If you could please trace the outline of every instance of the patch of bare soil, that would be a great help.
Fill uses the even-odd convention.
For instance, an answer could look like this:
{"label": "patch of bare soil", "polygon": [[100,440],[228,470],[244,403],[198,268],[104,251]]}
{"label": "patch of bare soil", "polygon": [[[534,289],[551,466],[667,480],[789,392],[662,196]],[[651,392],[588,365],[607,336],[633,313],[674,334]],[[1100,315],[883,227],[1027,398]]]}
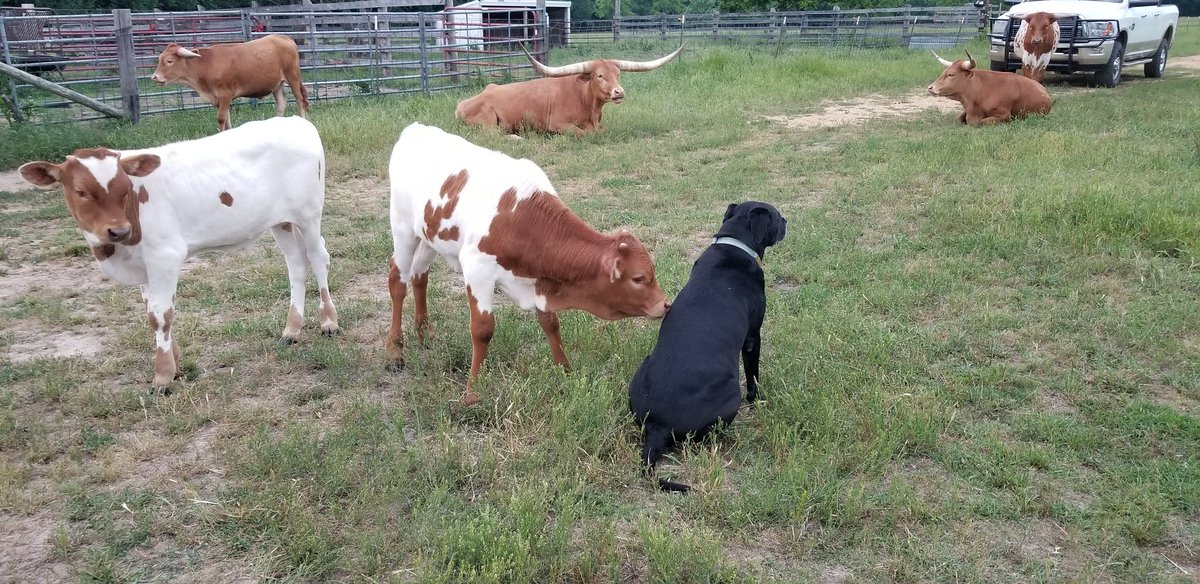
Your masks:
{"label": "patch of bare soil", "polygon": [[1200,55],[1193,55],[1191,56],[1170,58],[1168,62],[1168,67],[1174,67],[1186,69],[1200,69]]}
{"label": "patch of bare soil", "polygon": [[956,112],[961,110],[961,106],[958,102],[945,98],[929,95],[923,89],[900,97],[869,95],[846,102],[829,105],[817,112],[796,116],[766,116],[767,120],[783,125],[790,129],[821,129],[860,124],[873,119],[888,117],[902,117],[933,109],[942,112]]}
{"label": "patch of bare soil", "polygon": [[23,264],[0,270],[0,303],[4,303],[24,295],[35,294],[71,292],[84,289],[91,290],[115,286],[112,282],[106,279],[91,259],[80,258],[76,260],[35,264]]}
{"label": "patch of bare soil", "polygon": [[42,358],[92,357],[99,353],[107,337],[97,332],[60,331],[41,334],[28,335],[28,340],[16,342],[8,347],[8,358],[13,363],[21,363]]}
{"label": "patch of bare soil", "polygon": [[0,514],[0,525],[5,526],[0,532],[0,582],[63,582],[73,579],[70,566],[54,558],[54,554],[51,536],[56,526],[55,522],[45,514],[23,517],[16,517],[6,514]]}
{"label": "patch of bare soil", "polygon": [[12,171],[0,172],[0,192],[21,192],[31,190],[35,188],[23,179],[17,171]]}

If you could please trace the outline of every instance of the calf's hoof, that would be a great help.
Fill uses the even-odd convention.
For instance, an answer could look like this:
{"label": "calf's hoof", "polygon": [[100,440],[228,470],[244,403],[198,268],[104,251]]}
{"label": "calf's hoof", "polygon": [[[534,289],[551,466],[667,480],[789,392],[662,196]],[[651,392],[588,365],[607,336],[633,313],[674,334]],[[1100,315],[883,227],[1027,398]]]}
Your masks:
{"label": "calf's hoof", "polygon": [[277,343],[281,346],[289,346],[295,344],[297,341],[297,339],[289,337],[281,337]]}
{"label": "calf's hoof", "polygon": [[148,391],[149,396],[156,396],[160,394],[164,396],[168,396],[171,395],[171,389],[169,386],[161,387],[156,386],[152,386]]}
{"label": "calf's hoof", "polygon": [[470,390],[468,390],[459,400],[460,405],[469,407],[478,404],[481,400],[477,394]]}
{"label": "calf's hoof", "polygon": [[405,363],[403,359],[399,359],[397,360],[392,360],[386,363],[385,369],[390,372],[401,372],[405,367]]}
{"label": "calf's hoof", "polygon": [[335,327],[336,328],[324,329],[321,330],[321,334],[326,337],[332,337],[336,336],[340,334],[340,329]]}

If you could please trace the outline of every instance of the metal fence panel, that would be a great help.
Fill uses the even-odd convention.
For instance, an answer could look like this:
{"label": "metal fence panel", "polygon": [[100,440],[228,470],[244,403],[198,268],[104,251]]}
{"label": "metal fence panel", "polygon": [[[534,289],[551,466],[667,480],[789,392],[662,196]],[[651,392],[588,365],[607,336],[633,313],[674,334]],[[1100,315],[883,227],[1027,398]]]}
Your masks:
{"label": "metal fence panel", "polygon": [[[662,15],[549,24],[545,12],[527,8],[484,9],[455,7],[439,12],[387,12],[395,2],[426,3],[430,0],[367,0],[362,12],[315,11],[297,12],[281,8],[222,11],[133,13],[122,33],[127,46],[131,37],[133,56],[120,54],[115,14],[60,15],[44,9],[0,9],[0,57],[4,62],[122,110],[137,109],[143,115],[210,107],[190,88],[180,85],[157,86],[149,78],[164,47],[172,41],[193,49],[224,42],[242,42],[270,34],[289,34],[300,46],[302,77],[313,101],[372,95],[425,93],[532,77],[533,73],[521,51],[522,43],[544,59],[549,45],[579,48],[579,52],[625,40],[765,43],[777,46],[848,47],[855,48],[952,46],[976,37],[981,12],[970,6],[953,7],[721,14]],[[0,85],[0,111],[7,119],[49,123],[96,119],[103,115],[25,83],[7,77]],[[121,79],[122,64],[126,74],[124,102]],[[139,107],[128,108],[131,98]]]}
{"label": "metal fence panel", "polygon": [[[174,84],[161,87],[149,80],[161,52],[171,41],[193,49],[219,43],[242,42],[270,34],[289,34],[300,46],[302,77],[313,101],[368,95],[422,93],[530,77],[533,73],[521,49],[523,43],[538,55],[547,49],[540,33],[543,14],[531,9],[456,10],[436,13],[227,11],[134,13],[131,20],[137,95],[141,115],[211,107],[188,87]],[[44,11],[29,15],[7,10],[0,14],[0,57],[6,63],[123,110],[115,14],[57,15]],[[101,114],[37,88],[5,77],[6,83],[0,84],[0,108],[8,119],[47,123],[97,119]]]}

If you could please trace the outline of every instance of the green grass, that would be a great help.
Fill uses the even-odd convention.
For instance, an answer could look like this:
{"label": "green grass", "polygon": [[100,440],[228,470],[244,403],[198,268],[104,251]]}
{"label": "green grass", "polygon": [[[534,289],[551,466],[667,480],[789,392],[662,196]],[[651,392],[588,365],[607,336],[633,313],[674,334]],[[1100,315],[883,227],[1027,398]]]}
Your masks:
{"label": "green grass", "polygon": [[[882,581],[939,582],[1188,581],[1200,572],[1200,185],[1200,111],[1194,107],[1197,73],[1171,67],[1163,80],[1144,80],[1133,69],[1118,89],[1087,91],[1056,78],[1052,115],[991,128],[967,128],[935,110],[828,129],[790,129],[778,121],[866,95],[902,97],[920,92],[940,70],[929,54],[897,50],[833,54],[727,46],[697,48],[657,73],[626,75],[627,103],[606,108],[606,131],[581,138],[532,136],[520,141],[460,126],[451,115],[459,95],[336,102],[314,108],[331,169],[325,231],[343,335],[279,347],[287,300],[284,263],[267,239],[245,256],[207,258],[180,281],[176,327],[189,373],[170,396],[150,396],[151,342],[136,291],[85,279],[94,272],[57,193],[0,194],[0,267],[7,281],[44,273],[40,287],[0,295],[0,355],[19,354],[30,341],[73,331],[104,347],[98,356],[0,360],[0,519],[33,543],[0,558],[41,558],[43,569],[87,581],[279,579],[285,581],[504,582],[639,582]],[[687,497],[660,494],[637,471],[638,433],[626,408],[626,383],[655,341],[656,323],[564,313],[562,327],[573,371],[555,369],[533,315],[503,307],[475,408],[455,407],[469,361],[468,315],[457,275],[436,264],[429,305],[436,334],[424,348],[411,339],[404,373],[385,372],[388,153],[401,128],[414,121],[436,124],[493,148],[540,162],[572,208],[599,230],[629,227],[653,250],[664,289],[677,293],[728,203],[753,198],[775,203],[789,219],[789,234],[766,258],[769,310],[763,333],[762,406],[746,410],[714,440],[674,451],[662,471],[696,487]],[[79,145],[140,146],[207,134],[213,112],[202,110],[124,125],[20,129],[0,165],[61,156]],[[1177,41],[1172,58],[1200,52],[1195,31]],[[273,109],[240,106],[235,121],[266,117]]]}

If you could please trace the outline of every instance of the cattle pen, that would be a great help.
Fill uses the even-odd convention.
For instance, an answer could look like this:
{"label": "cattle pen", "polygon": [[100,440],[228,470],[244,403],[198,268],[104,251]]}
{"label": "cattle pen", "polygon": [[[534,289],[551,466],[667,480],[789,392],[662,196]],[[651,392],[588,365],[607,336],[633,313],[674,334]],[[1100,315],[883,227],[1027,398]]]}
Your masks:
{"label": "cattle pen", "polygon": [[[156,86],[149,78],[162,48],[172,41],[191,47],[249,40],[270,34],[287,34],[299,44],[303,79],[314,102],[351,97],[436,92],[532,77],[533,73],[521,50],[523,46],[548,62],[551,47],[578,48],[580,53],[602,46],[614,46],[626,59],[661,50],[655,43],[747,42],[776,46],[803,46],[833,49],[950,47],[979,36],[980,11],[970,6],[760,13],[667,15],[573,22],[548,18],[547,11],[525,6],[453,7],[434,12],[413,10],[434,0],[373,0],[364,2],[219,11],[135,13],[125,9],[99,14],[61,14],[38,8],[0,8],[0,69],[7,73],[0,84],[0,109],[7,123],[59,123],[111,117],[131,118],[210,106],[185,85]],[[427,7],[442,7],[440,0]]]}

